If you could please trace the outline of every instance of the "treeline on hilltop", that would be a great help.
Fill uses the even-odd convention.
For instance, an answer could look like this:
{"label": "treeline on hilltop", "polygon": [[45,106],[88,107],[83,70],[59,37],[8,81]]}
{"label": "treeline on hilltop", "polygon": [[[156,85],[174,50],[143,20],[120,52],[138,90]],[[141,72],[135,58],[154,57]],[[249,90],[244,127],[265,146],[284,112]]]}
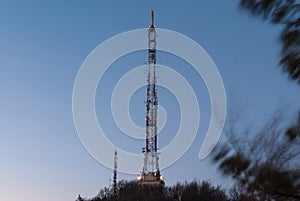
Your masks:
{"label": "treeline on hilltop", "polygon": [[98,195],[93,198],[85,199],[80,196],[78,198],[76,201],[194,201],[198,200],[205,201],[242,201],[249,200],[243,195],[236,193],[232,191],[228,194],[219,186],[215,187],[207,181],[201,182],[194,181],[189,183],[185,182],[184,184],[178,183],[175,185],[170,187],[161,185],[142,185],[135,181],[119,181],[117,187],[115,194],[113,188],[105,188],[101,189]]}

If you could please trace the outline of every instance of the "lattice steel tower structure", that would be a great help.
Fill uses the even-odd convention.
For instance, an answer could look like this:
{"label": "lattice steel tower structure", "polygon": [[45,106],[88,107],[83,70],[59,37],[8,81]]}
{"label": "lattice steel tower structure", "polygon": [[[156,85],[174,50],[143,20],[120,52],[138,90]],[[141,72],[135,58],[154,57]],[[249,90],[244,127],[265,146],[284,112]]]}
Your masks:
{"label": "lattice steel tower structure", "polygon": [[116,195],[117,191],[117,158],[118,160],[117,155],[117,150],[115,147],[114,156],[114,165],[113,180],[113,190],[114,196]]}
{"label": "lattice steel tower structure", "polygon": [[148,29],[148,52],[147,87],[146,110],[146,117],[145,121],[146,131],[146,137],[145,148],[143,148],[144,156],[144,164],[141,176],[137,178],[141,183],[146,184],[159,184],[163,183],[163,178],[160,173],[158,160],[159,158],[157,148],[157,116],[158,102],[156,84],[157,77],[156,74],[156,32],[154,22],[154,13],[155,12],[151,11],[151,23]]}

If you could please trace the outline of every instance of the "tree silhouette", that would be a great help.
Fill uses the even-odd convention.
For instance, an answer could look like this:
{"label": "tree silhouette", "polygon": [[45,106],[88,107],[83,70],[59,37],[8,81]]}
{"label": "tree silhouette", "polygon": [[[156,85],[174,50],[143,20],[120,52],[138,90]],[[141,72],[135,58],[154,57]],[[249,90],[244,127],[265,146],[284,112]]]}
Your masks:
{"label": "tree silhouette", "polygon": [[78,199],[77,197],[76,201],[84,201],[84,199],[80,196],[82,195],[78,195]]}
{"label": "tree silhouette", "polygon": [[219,187],[215,187],[210,184],[211,183],[205,182],[200,183],[195,181],[188,183],[182,184],[178,183],[171,187],[167,187],[160,185],[142,185],[135,181],[125,182],[127,181],[119,181],[118,184],[117,192],[114,194],[112,189],[107,188],[101,189],[98,195],[93,198],[85,201],[191,201],[195,200],[208,201],[228,201],[230,200],[227,196],[224,190]]}
{"label": "tree silhouette", "polygon": [[280,63],[282,66],[284,71],[287,72],[290,78],[296,81],[300,84],[300,20],[300,5],[297,1],[293,0],[240,0],[240,6],[244,9],[250,11],[252,14],[272,23],[282,25],[283,27],[280,35],[281,49],[281,54]]}
{"label": "tree silhouette", "polygon": [[253,133],[247,130],[238,132],[233,123],[225,132],[229,139],[229,143],[218,148],[215,152],[214,161],[219,163],[219,167],[225,175],[229,175],[236,181],[239,188],[240,195],[245,195],[253,199],[264,200],[300,200],[300,166],[299,162],[300,156],[300,113],[299,120],[291,125],[286,127],[282,124],[283,120],[280,116],[271,119],[259,132]]}

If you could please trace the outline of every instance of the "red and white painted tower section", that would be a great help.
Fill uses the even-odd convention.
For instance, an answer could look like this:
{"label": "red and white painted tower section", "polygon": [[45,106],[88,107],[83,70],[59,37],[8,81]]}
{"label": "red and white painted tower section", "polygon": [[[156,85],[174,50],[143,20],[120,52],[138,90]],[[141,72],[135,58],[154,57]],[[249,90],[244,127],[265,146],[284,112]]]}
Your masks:
{"label": "red and white painted tower section", "polygon": [[144,165],[141,176],[137,179],[141,182],[145,184],[150,184],[163,183],[163,179],[160,173],[158,160],[159,158],[157,148],[157,117],[158,101],[156,85],[157,78],[156,73],[156,32],[154,22],[154,13],[155,12],[151,11],[151,23],[148,29],[148,58],[147,81],[147,88],[146,111],[146,121],[145,119],[146,127],[146,140],[145,147],[143,151],[145,155],[144,156]]}

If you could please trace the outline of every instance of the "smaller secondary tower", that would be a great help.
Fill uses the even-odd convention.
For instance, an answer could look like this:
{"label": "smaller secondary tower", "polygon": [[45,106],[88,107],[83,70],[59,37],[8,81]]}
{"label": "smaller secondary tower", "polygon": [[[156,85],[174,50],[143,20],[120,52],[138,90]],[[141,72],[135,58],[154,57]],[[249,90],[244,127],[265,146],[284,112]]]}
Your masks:
{"label": "smaller secondary tower", "polygon": [[147,85],[146,114],[146,118],[145,122],[146,130],[146,137],[145,148],[143,148],[144,156],[144,165],[142,171],[141,176],[138,177],[138,181],[144,184],[163,184],[163,178],[160,173],[158,160],[159,160],[157,149],[157,116],[158,100],[156,86],[156,78],[157,80],[156,71],[156,32],[154,22],[154,13],[155,12],[151,11],[151,23],[148,29],[148,56],[147,79]]}
{"label": "smaller secondary tower", "polygon": [[113,192],[115,196],[117,192],[117,150],[115,147],[114,156],[114,166],[113,181]]}

